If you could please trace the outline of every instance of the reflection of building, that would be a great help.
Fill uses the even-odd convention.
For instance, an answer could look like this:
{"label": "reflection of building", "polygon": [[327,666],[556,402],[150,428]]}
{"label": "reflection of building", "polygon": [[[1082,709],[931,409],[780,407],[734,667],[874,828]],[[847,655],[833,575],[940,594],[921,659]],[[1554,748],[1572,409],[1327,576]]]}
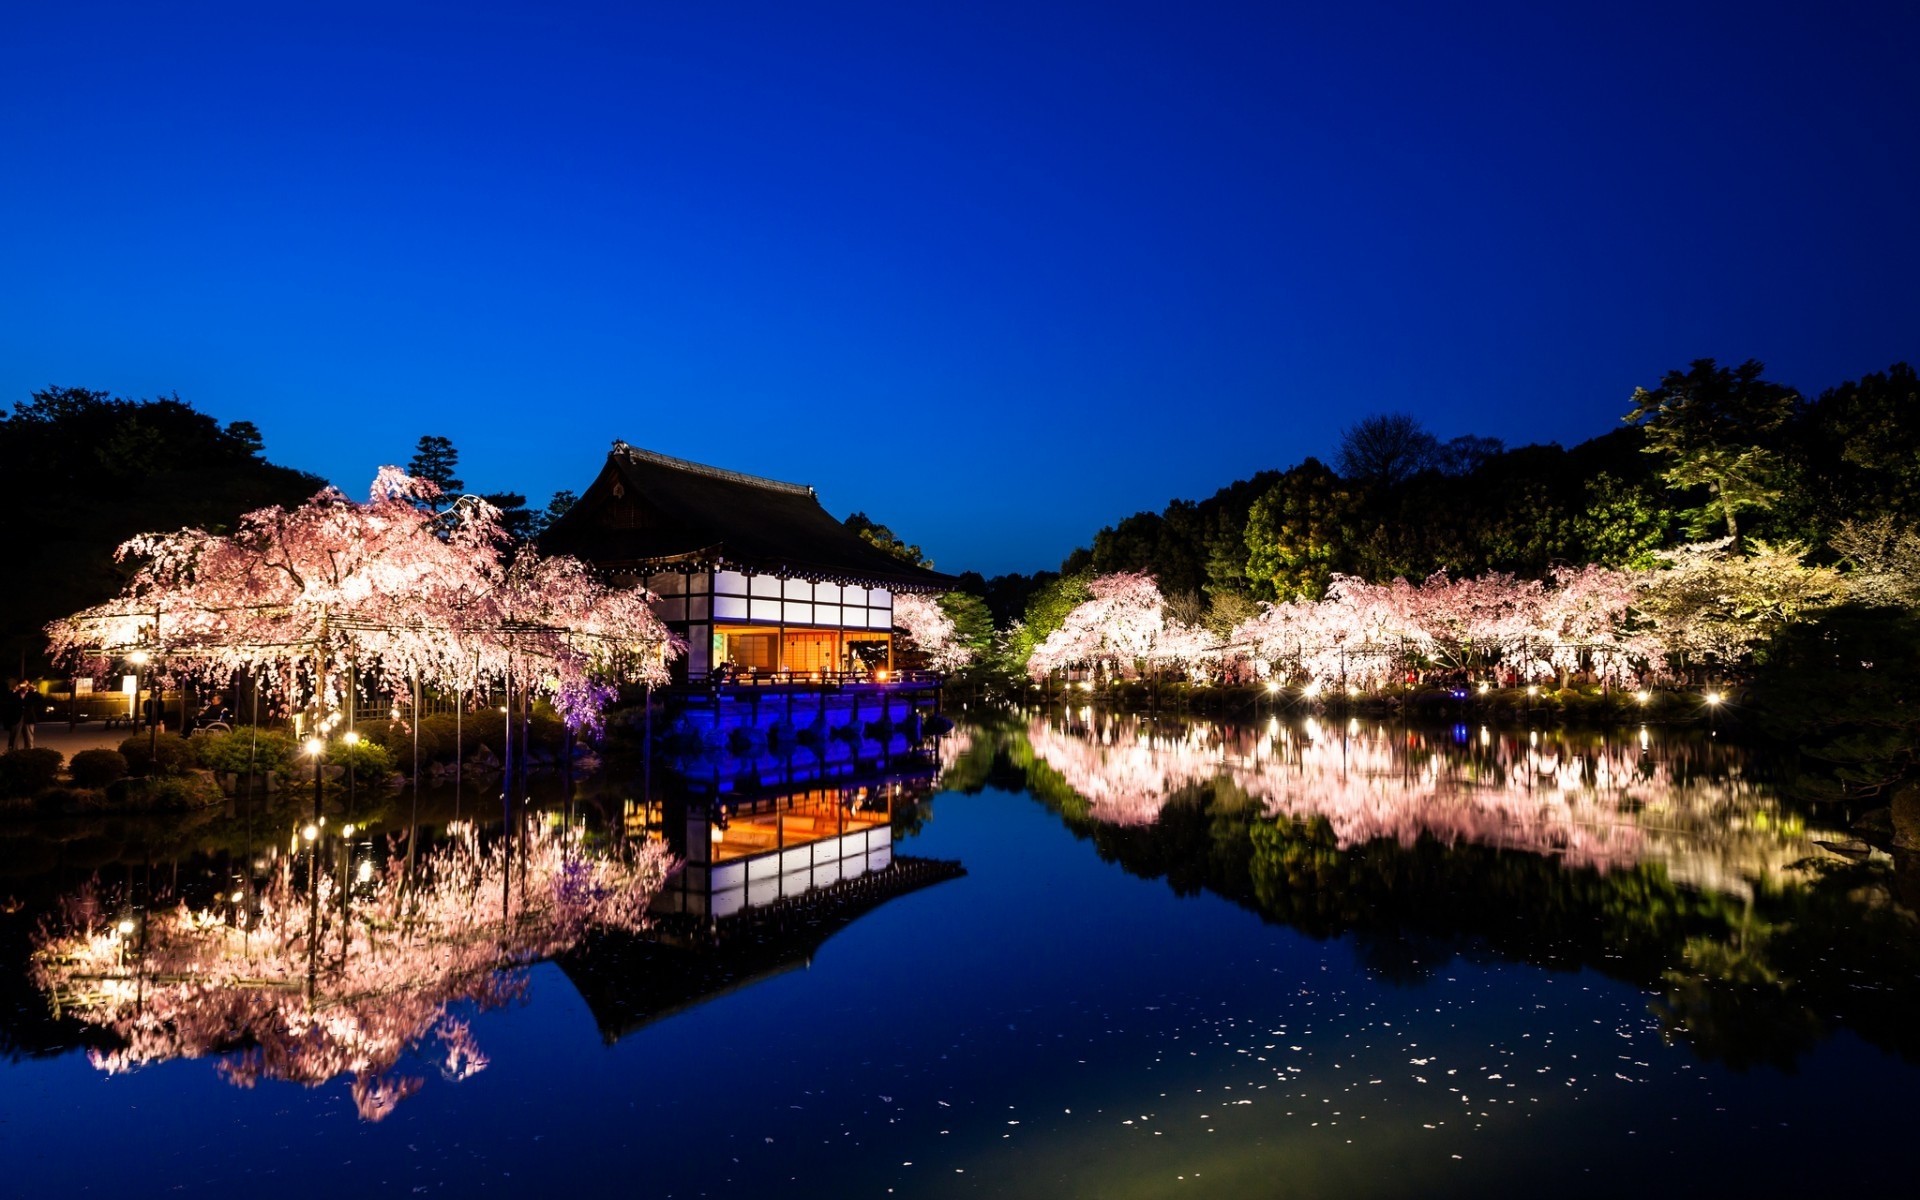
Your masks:
{"label": "reflection of building", "polygon": [[775,976],[808,966],[823,944],[860,917],[894,898],[966,874],[957,863],[901,856],[882,869],[762,908],[749,909],[715,925],[707,938],[678,942],[665,938],[602,938],[587,948],[564,955],[558,961],[593,1014],[605,1040],[612,1042],[656,1021]]}
{"label": "reflection of building", "polygon": [[656,915],[683,915],[696,922],[709,922],[806,894],[888,868],[892,861],[892,820],[897,806],[914,804],[926,790],[927,776],[914,779],[895,777],[863,785],[826,786],[747,798],[695,797],[670,802],[647,816],[681,863],[652,905]]}
{"label": "reflection of building", "polygon": [[600,474],[575,505],[540,538],[543,551],[575,555],[617,576],[631,578],[660,597],[655,608],[666,623],[688,640],[688,655],[677,668],[690,680],[704,680],[725,664],[741,679],[817,682],[845,677],[871,678],[892,667],[893,593],[936,593],[952,586],[952,578],[896,559],[854,533],[823,510],[812,489],[676,459],[616,442]]}

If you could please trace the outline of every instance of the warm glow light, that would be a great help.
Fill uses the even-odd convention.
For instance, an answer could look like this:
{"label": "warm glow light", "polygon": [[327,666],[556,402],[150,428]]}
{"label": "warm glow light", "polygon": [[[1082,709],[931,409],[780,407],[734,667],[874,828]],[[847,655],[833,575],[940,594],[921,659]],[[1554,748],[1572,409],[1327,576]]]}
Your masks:
{"label": "warm glow light", "polygon": [[1530,698],[1538,695],[1538,687],[1534,685],[1529,685],[1526,690],[1527,694]]}
{"label": "warm glow light", "polygon": [[1650,700],[1650,692],[1645,690],[1640,690],[1635,693],[1635,697],[1638,703],[1645,704]]}
{"label": "warm glow light", "polygon": [[301,831],[303,838],[308,841],[312,841],[316,839],[318,835],[318,828],[313,824],[308,824]]}
{"label": "warm glow light", "polygon": [[357,745],[360,740],[359,736],[356,731],[350,730],[343,735],[343,741],[350,746]]}
{"label": "warm glow light", "polygon": [[1276,681],[1271,680],[1266,683],[1266,689],[1269,694],[1273,694],[1279,692],[1280,688],[1280,684]]}
{"label": "warm glow light", "polygon": [[1481,694],[1486,694],[1490,689],[1490,685],[1483,681],[1478,684],[1477,691]]}
{"label": "warm glow light", "polygon": [[362,861],[359,865],[357,872],[357,878],[359,882],[366,883],[371,880],[373,873],[373,867],[371,861]]}
{"label": "warm glow light", "polygon": [[890,673],[887,670],[883,669],[876,672],[876,677],[879,682],[886,682]]}
{"label": "warm glow light", "polygon": [[128,655],[128,661],[137,666],[145,665],[149,660],[149,656],[147,652],[143,650],[135,650]]}
{"label": "warm glow light", "polygon": [[1706,703],[1711,706],[1716,706],[1721,703],[1723,698],[1718,691],[1706,693],[1705,699]]}
{"label": "warm glow light", "polygon": [[119,932],[124,935],[132,933],[135,927],[134,922],[130,919],[122,919],[116,927]]}
{"label": "warm glow light", "polygon": [[341,835],[344,837],[351,837],[355,830],[355,826],[351,823],[347,823],[341,827]]}
{"label": "warm glow light", "polygon": [[307,739],[304,745],[305,751],[310,755],[317,757],[324,751],[324,742],[320,739],[315,737]]}
{"label": "warm glow light", "polygon": [[231,897],[232,902],[239,903],[243,900],[244,896],[241,891],[235,891]]}
{"label": "warm glow light", "polygon": [[1310,681],[1303,687],[1302,692],[1303,696],[1310,698],[1318,695],[1320,689],[1320,685],[1318,681]]}

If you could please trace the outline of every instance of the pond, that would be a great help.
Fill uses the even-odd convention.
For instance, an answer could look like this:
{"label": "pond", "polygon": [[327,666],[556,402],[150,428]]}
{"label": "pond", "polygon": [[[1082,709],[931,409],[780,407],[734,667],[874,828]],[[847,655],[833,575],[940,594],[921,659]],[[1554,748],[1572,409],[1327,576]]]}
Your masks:
{"label": "pond", "polygon": [[[542,814],[514,844],[454,822],[442,796],[422,798],[436,869],[389,898],[380,881],[403,878],[402,797],[322,854],[328,832],[303,842],[299,813],[11,826],[0,831],[0,1142],[14,1191],[504,1194],[1154,1196],[1709,1193],[1887,1186],[1900,1179],[1920,1059],[1920,887],[1910,869],[1780,799],[1744,754],[1701,734],[1422,728],[1284,717],[1236,724],[1168,722],[1057,710],[976,721],[943,740],[937,784],[906,774],[771,798],[619,797]],[[658,866],[649,830],[689,859],[644,937],[607,897]],[[386,903],[435,914],[437,937],[401,954]],[[204,938],[248,946],[244,969],[194,959]],[[199,925],[162,926],[180,898]],[[306,947],[287,964],[253,946]],[[516,936],[489,932],[504,910]]]}

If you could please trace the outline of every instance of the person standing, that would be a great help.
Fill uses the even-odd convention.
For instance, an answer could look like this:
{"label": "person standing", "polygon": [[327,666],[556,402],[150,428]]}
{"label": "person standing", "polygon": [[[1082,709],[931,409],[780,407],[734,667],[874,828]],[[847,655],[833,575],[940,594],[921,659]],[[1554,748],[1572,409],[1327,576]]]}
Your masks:
{"label": "person standing", "polygon": [[5,726],[8,743],[7,750],[11,751],[16,748],[19,728],[24,709],[23,703],[16,684],[12,680],[8,680],[4,692],[0,692],[0,723]]}
{"label": "person standing", "polygon": [[[21,748],[26,749],[34,748],[34,731],[42,710],[43,700],[38,691],[29,683],[24,682],[19,685],[18,692],[20,711],[18,726]],[[12,749],[13,739],[9,738],[9,744]]]}

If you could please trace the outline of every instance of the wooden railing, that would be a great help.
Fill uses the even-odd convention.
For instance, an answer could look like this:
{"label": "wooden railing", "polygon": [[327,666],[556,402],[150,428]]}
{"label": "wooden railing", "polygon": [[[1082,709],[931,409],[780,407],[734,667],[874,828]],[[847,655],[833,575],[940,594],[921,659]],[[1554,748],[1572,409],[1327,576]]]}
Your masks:
{"label": "wooden railing", "polygon": [[861,685],[894,685],[898,684],[939,685],[943,677],[937,672],[918,670],[811,671],[791,670],[773,671],[743,670],[738,672],[712,673],[704,680],[696,680],[690,685],[695,688],[720,686],[751,687],[771,686],[836,688]]}

